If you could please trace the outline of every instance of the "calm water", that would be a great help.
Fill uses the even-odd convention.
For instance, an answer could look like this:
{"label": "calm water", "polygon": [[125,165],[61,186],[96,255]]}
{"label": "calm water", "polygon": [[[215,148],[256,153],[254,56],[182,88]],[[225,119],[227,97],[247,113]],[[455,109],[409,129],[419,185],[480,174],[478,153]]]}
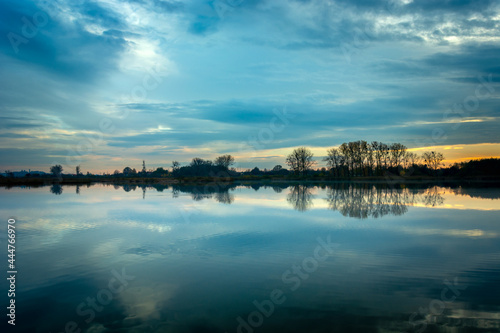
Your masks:
{"label": "calm water", "polygon": [[[9,217],[15,216],[17,229],[16,332],[367,332],[499,332],[500,326],[500,188],[383,188],[370,185],[355,187],[343,184],[332,187],[297,186],[167,187],[106,186],[19,188],[0,188],[0,207],[4,222],[0,240],[6,261],[6,224]],[[2,295],[9,288],[2,279]]]}

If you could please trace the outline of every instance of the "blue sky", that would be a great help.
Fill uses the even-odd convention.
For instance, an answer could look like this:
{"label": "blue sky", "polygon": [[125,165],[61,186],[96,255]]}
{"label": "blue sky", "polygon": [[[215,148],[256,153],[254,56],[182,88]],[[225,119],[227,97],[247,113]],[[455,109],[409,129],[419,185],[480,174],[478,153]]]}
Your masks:
{"label": "blue sky", "polygon": [[327,148],[352,140],[399,142],[418,152],[432,149],[443,151],[448,161],[500,155],[499,115],[500,79],[500,4],[496,1],[451,1],[409,0],[359,1],[249,0],[181,1],[142,0],[128,1],[7,1],[0,2],[0,169],[32,168],[47,171],[51,164],[60,163],[69,173],[79,163],[84,171],[103,172],[130,166],[140,169],[143,158],[149,168],[170,165],[173,159],[187,164],[193,157],[212,158],[225,153],[235,155],[238,168],[269,167],[284,163],[286,154],[298,146],[311,146],[319,162]]}

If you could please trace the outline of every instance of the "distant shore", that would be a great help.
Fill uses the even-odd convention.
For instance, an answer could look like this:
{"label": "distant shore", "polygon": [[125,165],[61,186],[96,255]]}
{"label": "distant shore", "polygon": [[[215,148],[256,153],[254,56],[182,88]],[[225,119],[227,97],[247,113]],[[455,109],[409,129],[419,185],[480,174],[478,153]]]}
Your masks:
{"label": "distant shore", "polygon": [[127,184],[146,185],[150,184],[165,185],[203,185],[211,183],[226,183],[246,184],[259,183],[263,184],[270,183],[355,183],[399,184],[450,183],[459,184],[463,183],[468,184],[488,184],[500,186],[500,178],[496,177],[469,177],[465,178],[449,177],[433,177],[411,176],[407,177],[392,175],[378,177],[358,177],[347,179],[340,179],[325,177],[296,177],[291,176],[283,177],[256,176],[230,177],[225,178],[211,177],[186,177],[182,178],[166,177],[129,177],[89,176],[77,177],[71,176],[59,178],[55,177],[26,177],[18,178],[4,177],[0,178],[0,186],[39,186],[55,184],[66,185],[105,184]]}

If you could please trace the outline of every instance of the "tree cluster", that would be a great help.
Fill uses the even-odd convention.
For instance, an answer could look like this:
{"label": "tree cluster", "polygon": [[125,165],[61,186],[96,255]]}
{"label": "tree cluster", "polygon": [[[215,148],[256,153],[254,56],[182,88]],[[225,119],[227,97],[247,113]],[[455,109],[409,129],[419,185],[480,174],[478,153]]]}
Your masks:
{"label": "tree cluster", "polygon": [[327,155],[324,159],[327,163],[327,165],[336,177],[375,176],[379,176],[383,175],[388,171],[399,174],[401,170],[407,170],[418,165],[421,160],[432,169],[436,171],[444,159],[443,154],[436,152],[426,152],[420,157],[415,153],[408,151],[406,146],[400,143],[387,144],[382,142],[374,141],[370,143],[363,140],[343,143],[337,148],[331,148],[327,150]]}
{"label": "tree cluster", "polygon": [[[212,161],[196,157],[192,159],[189,165],[183,166],[177,161],[172,161],[171,172],[167,168],[159,167],[155,170],[147,170],[145,161],[143,161],[141,172],[127,166],[121,171],[115,170],[113,177],[171,177],[178,178],[191,177],[230,178],[235,177],[266,178],[300,177],[305,176],[315,178],[329,178],[378,177],[390,175],[407,176],[478,177],[499,177],[500,159],[486,159],[459,163],[446,168],[442,168],[443,154],[433,151],[425,152],[420,156],[413,152],[409,152],[406,146],[400,143],[388,144],[376,141],[369,143],[362,140],[343,143],[339,146],[328,149],[323,160],[327,163],[327,168],[313,169],[315,164],[314,155],[309,148],[303,147],[295,149],[286,157],[287,169],[281,165],[277,165],[271,170],[255,168],[240,172],[231,167],[235,161],[232,155],[221,155]],[[54,165],[50,169],[53,176],[61,177],[63,169],[61,165]],[[80,166],[76,166],[76,176],[82,176]],[[88,171],[86,176],[92,176]],[[73,177],[71,174],[64,177]]]}
{"label": "tree cluster", "polygon": [[172,164],[172,172],[174,177],[228,177],[233,176],[238,174],[234,171],[229,169],[234,163],[234,157],[230,155],[224,155],[217,157],[214,161],[201,159],[202,158],[193,158],[191,162],[188,166],[180,166],[180,162],[174,161]]}
{"label": "tree cluster", "polygon": [[337,148],[332,148],[327,151],[327,156],[324,160],[337,177],[347,176],[351,177],[356,176],[367,176],[382,175],[389,169],[406,168],[418,162],[418,158],[416,154],[407,151],[407,147],[400,143],[387,144],[382,142],[374,141],[370,143],[363,140],[343,143]]}

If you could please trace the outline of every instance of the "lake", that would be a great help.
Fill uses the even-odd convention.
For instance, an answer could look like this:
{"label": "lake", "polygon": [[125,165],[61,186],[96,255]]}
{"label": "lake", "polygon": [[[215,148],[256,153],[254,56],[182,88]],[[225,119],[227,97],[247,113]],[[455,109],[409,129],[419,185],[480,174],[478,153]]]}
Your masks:
{"label": "lake", "polygon": [[[156,186],[122,185],[63,186],[0,188],[0,208],[5,221],[0,240],[7,260],[7,218],[14,218],[16,229],[16,332],[390,332],[500,332],[500,188],[420,186],[408,187],[342,183],[319,186],[291,184],[257,185]],[[2,294],[10,288],[3,279]]]}

